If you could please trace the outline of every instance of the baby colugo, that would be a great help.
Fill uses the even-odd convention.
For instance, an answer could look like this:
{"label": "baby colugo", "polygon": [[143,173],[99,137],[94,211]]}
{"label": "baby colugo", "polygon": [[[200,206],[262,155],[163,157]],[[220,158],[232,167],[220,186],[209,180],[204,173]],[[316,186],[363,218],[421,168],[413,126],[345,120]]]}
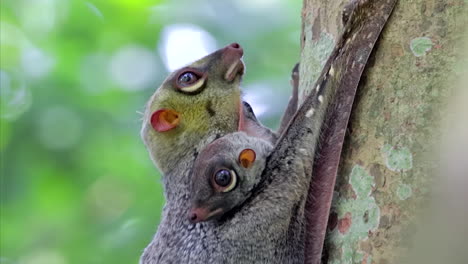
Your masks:
{"label": "baby colugo", "polygon": [[266,159],[273,149],[273,144],[270,142],[257,137],[249,136],[243,132],[238,132],[229,134],[214,141],[201,151],[196,160],[193,171],[191,197],[191,208],[188,214],[189,219],[194,222],[206,221],[212,219],[218,219],[230,212],[233,209],[241,206],[261,180],[261,175],[266,163]]}
{"label": "baby colugo", "polygon": [[285,128],[297,109],[299,68],[297,63],[292,72],[292,85],[293,89],[291,98],[282,119],[280,127],[276,133],[265,127],[258,121],[251,107],[247,102],[243,102],[243,119],[239,126],[240,132],[231,133],[214,141],[205,147],[199,154],[194,164],[193,175],[191,179],[191,208],[187,217],[193,222],[197,222],[220,218],[233,209],[242,205],[250,196],[255,187],[260,183],[263,170],[265,168],[266,160],[278,138]]}

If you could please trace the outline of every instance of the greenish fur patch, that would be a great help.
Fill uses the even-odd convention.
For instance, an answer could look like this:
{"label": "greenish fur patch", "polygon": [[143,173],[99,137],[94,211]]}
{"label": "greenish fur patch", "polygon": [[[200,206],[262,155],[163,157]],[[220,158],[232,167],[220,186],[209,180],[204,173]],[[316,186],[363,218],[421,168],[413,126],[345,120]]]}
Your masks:
{"label": "greenish fur patch", "polygon": [[420,57],[425,55],[426,53],[432,49],[433,45],[433,43],[431,39],[427,37],[419,37],[412,40],[411,40],[410,44],[410,48],[413,53],[416,57]]}
{"label": "greenish fur patch", "polygon": [[[141,134],[146,146],[151,152],[152,159],[163,173],[172,169],[187,154],[187,150],[201,148],[205,141],[217,134],[223,135],[237,130],[240,104],[240,76],[228,82],[222,77],[227,69],[220,55],[215,52],[191,64],[189,67],[202,69],[206,76],[205,87],[199,93],[192,95],[185,94],[178,91],[174,83],[174,78],[179,71],[178,70],[169,75],[163,83],[152,96],[146,110]],[[171,109],[179,113],[179,124],[173,129],[162,133],[154,131],[151,126],[150,119],[153,112],[163,108]]]}
{"label": "greenish fur patch", "polygon": [[[364,240],[368,239],[369,231],[373,231],[377,229],[379,225],[380,213],[380,209],[377,205],[375,199],[371,195],[372,189],[375,185],[374,179],[362,166],[355,165],[352,170],[348,181],[357,197],[349,199],[342,196],[338,197],[334,202],[334,206],[333,210],[338,213],[338,219],[342,219],[347,213],[351,215],[351,224],[348,230],[343,235],[337,227],[330,233],[329,240],[341,250],[341,254],[332,254],[330,257],[330,263],[360,263],[364,260],[365,253],[359,250],[359,243]],[[372,261],[371,256],[367,256],[367,261]]]}
{"label": "greenish fur patch", "polygon": [[206,109],[209,115],[212,117],[216,114],[212,107],[212,102],[210,101],[208,101],[205,106]]}
{"label": "greenish fur patch", "polygon": [[387,144],[382,147],[381,151],[386,161],[385,160],[386,165],[390,170],[395,171],[406,171],[411,169],[413,165],[412,162],[412,154],[407,147],[392,147],[391,145]]}
{"label": "greenish fur patch", "polygon": [[399,199],[401,200],[405,200],[412,196],[412,189],[409,185],[405,184],[401,184],[403,185],[398,186],[396,193]]}

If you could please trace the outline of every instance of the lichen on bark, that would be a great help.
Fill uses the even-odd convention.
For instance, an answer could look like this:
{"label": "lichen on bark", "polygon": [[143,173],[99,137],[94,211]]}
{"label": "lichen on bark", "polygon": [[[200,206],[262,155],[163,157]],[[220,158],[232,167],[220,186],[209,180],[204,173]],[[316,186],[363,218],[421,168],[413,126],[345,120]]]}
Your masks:
{"label": "lichen on bark", "polygon": [[[408,249],[408,237],[415,231],[417,215],[425,205],[429,196],[434,168],[438,167],[438,162],[431,154],[440,136],[440,120],[444,116],[447,97],[451,95],[454,82],[461,72],[457,68],[460,50],[458,45],[468,21],[466,0],[417,0],[413,1],[399,1],[371,56],[358,89],[343,151],[335,190],[338,194],[334,200],[326,247],[326,254],[330,263],[395,263]],[[346,1],[305,0],[302,14],[303,22],[300,84],[302,95],[312,88],[321,68],[316,66],[328,49],[323,48],[326,43],[334,42],[341,29],[341,11]],[[369,197],[358,196],[354,182],[356,173],[367,176],[362,179],[372,179]],[[362,206],[374,211],[374,203],[378,211],[378,221],[369,227],[361,225],[371,215]],[[374,202],[364,205],[363,200],[371,197]],[[367,234],[362,233],[363,228],[367,230]],[[356,232],[352,237],[349,232]],[[363,217],[355,219],[358,215]]]}

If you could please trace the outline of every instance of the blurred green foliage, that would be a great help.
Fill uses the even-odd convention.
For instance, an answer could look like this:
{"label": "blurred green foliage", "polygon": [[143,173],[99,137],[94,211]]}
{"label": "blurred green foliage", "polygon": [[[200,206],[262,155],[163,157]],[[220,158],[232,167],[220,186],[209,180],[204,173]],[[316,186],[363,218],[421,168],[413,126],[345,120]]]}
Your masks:
{"label": "blurred green foliage", "polygon": [[[0,116],[1,188],[0,237],[0,263],[51,264],[96,263],[137,263],[140,254],[155,233],[164,201],[160,177],[139,137],[140,120],[144,105],[167,73],[159,51],[162,29],[171,24],[189,23],[197,25],[211,34],[220,47],[232,42],[238,42],[244,47],[247,72],[243,83],[255,92],[255,87],[265,87],[255,97],[270,104],[262,119],[274,127],[277,123],[278,115],[289,95],[289,72],[299,56],[300,1],[267,1],[263,0],[211,1],[98,0],[92,1],[70,0],[1,0],[0,50],[1,109]],[[126,49],[151,58],[148,62],[151,84],[121,82],[122,72],[132,70],[132,64],[125,68],[126,57],[119,52]],[[141,74],[135,70],[130,76]]]}

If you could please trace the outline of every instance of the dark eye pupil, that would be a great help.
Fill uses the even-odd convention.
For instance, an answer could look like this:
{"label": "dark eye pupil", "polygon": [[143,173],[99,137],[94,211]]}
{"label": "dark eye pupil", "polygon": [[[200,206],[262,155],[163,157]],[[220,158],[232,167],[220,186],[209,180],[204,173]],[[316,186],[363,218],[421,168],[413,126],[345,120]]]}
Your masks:
{"label": "dark eye pupil", "polygon": [[196,78],[196,77],[193,73],[189,72],[182,74],[179,78],[179,82],[184,83],[189,83],[193,82]]}
{"label": "dark eye pupil", "polygon": [[217,172],[215,176],[215,180],[216,184],[217,184],[222,187],[225,187],[229,185],[231,181],[231,173],[227,170],[221,170]]}

